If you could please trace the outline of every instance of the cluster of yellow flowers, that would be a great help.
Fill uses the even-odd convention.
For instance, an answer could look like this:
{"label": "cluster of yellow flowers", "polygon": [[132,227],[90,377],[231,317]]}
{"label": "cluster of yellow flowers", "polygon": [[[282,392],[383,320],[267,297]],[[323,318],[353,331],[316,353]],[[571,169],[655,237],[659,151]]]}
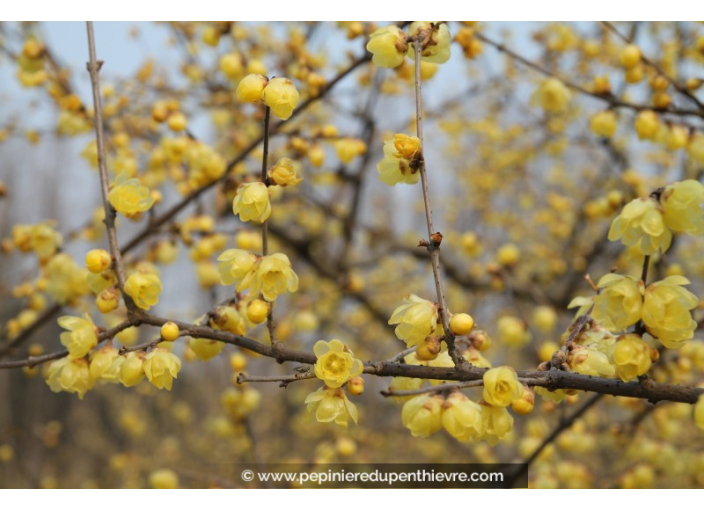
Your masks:
{"label": "cluster of yellow flowers", "polygon": [[422,61],[440,64],[447,62],[450,57],[450,51],[451,36],[446,23],[440,22],[416,21],[409,26],[408,35],[396,25],[391,25],[378,29],[370,35],[370,39],[367,45],[367,50],[372,53],[372,61],[377,67],[394,68],[400,66],[407,56],[414,60],[414,49],[415,39],[419,37],[422,45],[421,54]]}
{"label": "cluster of yellow flowers", "polygon": [[127,387],[138,385],[145,377],[157,388],[171,390],[173,382],[181,368],[181,360],[166,348],[158,347],[145,354],[142,350],[121,355],[119,350],[109,345],[94,351],[98,341],[98,330],[88,315],[84,319],[70,316],[64,316],[58,319],[59,325],[68,331],[61,334],[61,343],[68,349],[68,355],[48,365],[44,374],[47,383],[54,392],[76,393],[82,399],[87,391],[93,388],[96,383],[120,383]]}
{"label": "cluster of yellow flowers", "polygon": [[284,120],[290,118],[299,101],[300,96],[295,86],[291,80],[280,77],[269,80],[264,76],[257,74],[250,74],[241,80],[236,90],[236,95],[240,101],[251,103],[263,103],[268,107],[275,116]]}
{"label": "cluster of yellow flowers", "polygon": [[221,284],[226,285],[237,284],[236,289],[240,292],[248,288],[252,297],[260,294],[268,301],[273,301],[281,294],[288,292],[296,292],[298,288],[298,277],[291,267],[290,259],[284,254],[278,253],[259,257],[247,251],[238,249],[225,250],[218,258]]}
{"label": "cluster of yellow flowers", "polygon": [[11,232],[11,237],[13,245],[21,252],[27,252],[34,251],[38,257],[41,264],[45,264],[57,251],[62,245],[62,235],[54,229],[52,222],[47,221],[33,225],[14,225]]}
{"label": "cluster of yellow flowers", "polygon": [[700,235],[704,233],[704,185],[695,180],[687,180],[666,186],[658,195],[635,199],[624,207],[622,213],[613,220],[608,236],[610,241],[621,239],[626,246],[637,248],[643,255],[654,255],[659,249],[664,253],[669,248],[672,241],[672,233],[688,233],[692,235]]}
{"label": "cluster of yellow flowers", "polygon": [[314,416],[318,422],[333,422],[347,428],[350,417],[356,424],[358,420],[358,413],[356,407],[347,397],[343,389],[345,384],[352,395],[358,395],[362,393],[364,388],[363,381],[359,376],[363,370],[363,365],[361,361],[355,358],[351,350],[338,339],[334,339],[329,342],[319,341],[314,345],[314,352],[317,358],[314,368],[315,376],[324,382],[325,386],[309,394],[305,400],[309,417]]}
{"label": "cluster of yellow flowers", "polygon": [[443,428],[452,436],[462,442],[485,440],[493,445],[510,433],[513,427],[513,418],[506,408],[510,405],[517,414],[527,414],[532,411],[534,398],[533,393],[520,383],[515,371],[508,367],[497,367],[486,371],[483,378],[484,386],[482,402],[476,403],[459,391],[454,391],[447,397],[437,394],[423,393],[408,400],[404,405],[402,412],[402,424],[409,429],[414,437],[427,437]]}
{"label": "cluster of yellow flowers", "polygon": [[[691,310],[697,307],[699,299],[681,286],[690,284],[689,280],[681,276],[674,275],[653,283],[644,288],[642,281],[636,281],[633,277],[614,274],[610,274],[603,277],[598,284],[600,291],[593,299],[592,317],[609,331],[620,332],[642,320],[648,332],[668,348],[679,348],[688,340],[692,338],[697,325],[691,315]],[[569,307],[581,306],[578,314],[584,314],[591,306],[592,300],[588,298],[575,298]]]}

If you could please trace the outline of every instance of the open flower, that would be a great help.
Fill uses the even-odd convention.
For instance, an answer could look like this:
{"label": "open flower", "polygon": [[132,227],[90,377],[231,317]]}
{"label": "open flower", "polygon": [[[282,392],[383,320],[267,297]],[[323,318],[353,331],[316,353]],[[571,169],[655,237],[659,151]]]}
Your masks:
{"label": "open flower", "polygon": [[419,181],[420,175],[419,168],[421,153],[420,140],[416,137],[411,137],[404,134],[395,134],[393,138],[385,142],[383,150],[384,152],[384,157],[377,166],[379,174],[380,180],[387,185],[394,186],[399,183],[411,184],[415,184]]}
{"label": "open flower", "polygon": [[672,233],[666,225],[659,207],[655,200],[650,197],[633,200],[623,208],[622,213],[613,220],[608,235],[610,241],[622,240],[623,244],[630,247],[637,247],[643,255],[654,255],[658,250],[667,251],[672,241]]}
{"label": "open flower", "polygon": [[592,314],[595,319],[608,329],[615,331],[622,331],[634,324],[641,318],[641,310],[643,305],[642,286],[633,277],[614,274],[607,274],[599,280],[598,287],[602,290],[594,299],[594,309]]}
{"label": "open flower", "polygon": [[93,387],[94,382],[90,375],[88,363],[85,359],[71,359],[67,357],[53,362],[48,366],[45,375],[46,381],[52,391],[57,393],[62,391],[70,393],[77,393],[79,398],[82,399],[87,391]]}
{"label": "open flower", "polygon": [[275,165],[268,170],[269,177],[273,183],[281,187],[294,186],[300,183],[304,179],[297,177],[297,163],[288,158],[280,158]]}
{"label": "open flower", "polygon": [[175,355],[166,349],[156,348],[146,355],[143,366],[144,373],[149,381],[157,388],[171,390],[173,381],[177,376],[181,368],[181,360]]}
{"label": "open flower", "polygon": [[324,387],[309,394],[306,398],[304,402],[307,406],[307,412],[309,417],[314,415],[318,422],[334,422],[343,427],[347,427],[350,417],[356,424],[358,420],[358,412],[356,407],[346,396],[344,391],[340,388],[332,388]]}
{"label": "open flower", "polygon": [[685,180],[665,187],[660,199],[663,210],[663,217],[667,226],[674,232],[686,232],[692,235],[704,235],[704,185],[694,180]]}
{"label": "open flower", "polygon": [[314,368],[315,376],[324,381],[327,387],[332,388],[339,388],[352,378],[362,373],[363,365],[361,361],[354,358],[353,354],[339,339],[334,339],[329,342],[321,341],[316,342],[314,348],[314,352],[317,358]]}
{"label": "open flower", "polygon": [[437,329],[438,313],[438,305],[423,299],[415,295],[411,294],[404,298],[405,304],[396,308],[388,322],[390,325],[399,324],[395,329],[396,336],[401,340],[405,341],[409,348],[420,344]]}
{"label": "open flower", "polygon": [[402,422],[404,426],[410,430],[413,436],[422,438],[427,437],[438,431],[442,428],[442,412],[444,401],[444,397],[437,395],[421,394],[407,401],[404,405],[402,411]]}
{"label": "open flower", "polygon": [[653,283],[646,288],[642,315],[643,320],[649,333],[658,338],[667,348],[679,348],[686,340],[691,339],[697,326],[697,322],[693,320],[690,311],[698,305],[698,298],[682,286],[691,283],[685,277],[672,275],[661,281]]}
{"label": "open flower", "polygon": [[155,200],[147,186],[143,186],[137,178],[127,179],[126,174],[122,173],[117,178],[108,196],[110,204],[114,207],[115,210],[127,217],[133,218],[150,209],[153,205]]}
{"label": "open flower", "polygon": [[514,422],[512,415],[508,411],[506,407],[496,407],[486,404],[481,404],[484,429],[484,438],[490,445],[494,446],[509,433],[512,431]]}
{"label": "open flower", "polygon": [[483,396],[484,400],[489,404],[496,407],[506,407],[510,405],[515,401],[521,398],[524,390],[523,386],[518,380],[516,371],[509,367],[503,366],[490,369],[484,373],[483,378],[484,385]]}
{"label": "open flower", "polygon": [[158,275],[151,273],[136,272],[129,276],[126,281],[124,287],[125,293],[132,298],[136,306],[142,309],[147,310],[158,303],[158,299],[162,289],[162,285]]}
{"label": "open flower", "polygon": [[372,61],[377,67],[394,68],[402,64],[408,50],[408,44],[406,41],[406,35],[397,25],[390,25],[378,29],[372,33],[366,47],[369,52],[372,53]]}
{"label": "open flower", "polygon": [[60,342],[69,350],[69,359],[76,359],[85,357],[97,344],[98,340],[97,330],[90,318],[86,313],[85,319],[69,316],[63,316],[58,319],[58,324],[67,331],[60,334]]}
{"label": "open flower", "polygon": [[91,355],[89,368],[91,377],[94,381],[104,383],[108,382],[113,383],[119,383],[118,376],[121,365],[124,361],[124,357],[120,356],[118,350],[111,346],[106,346],[96,351]]}
{"label": "open flower", "polygon": [[278,295],[288,292],[294,292],[298,290],[298,277],[291,267],[290,259],[284,254],[276,253],[271,255],[262,257],[258,260],[250,280],[248,284],[252,295],[260,294],[268,301],[274,301]]}
{"label": "open flower", "polygon": [[222,253],[218,258],[218,269],[220,276],[220,280],[223,285],[239,284],[237,290],[240,291],[244,289],[246,285],[241,288],[239,286],[252,270],[258,258],[253,253],[239,249],[229,249]]}
{"label": "open flower", "polygon": [[[421,35],[422,45],[421,57],[422,61],[440,64],[447,62],[450,58],[451,52],[450,44],[451,40],[449,29],[446,23],[441,23],[425,21],[414,21],[409,28],[409,36],[414,37]],[[408,50],[408,56],[414,59],[414,48],[415,42],[412,42]]]}
{"label": "open flower", "polygon": [[619,337],[615,344],[610,348],[610,359],[616,370],[616,374],[622,381],[627,382],[647,373],[651,366],[650,348],[644,340],[639,336],[635,334],[626,334]]}
{"label": "open flower", "polygon": [[455,391],[446,399],[442,413],[441,420],[443,426],[447,432],[461,442],[467,442],[480,439],[484,432],[484,425],[481,406],[471,400],[459,391]]}
{"label": "open flower", "polygon": [[234,214],[239,216],[242,221],[253,221],[257,223],[262,223],[267,220],[271,213],[271,206],[269,196],[269,191],[266,185],[262,182],[242,183],[237,190],[236,195],[233,201],[233,210]]}

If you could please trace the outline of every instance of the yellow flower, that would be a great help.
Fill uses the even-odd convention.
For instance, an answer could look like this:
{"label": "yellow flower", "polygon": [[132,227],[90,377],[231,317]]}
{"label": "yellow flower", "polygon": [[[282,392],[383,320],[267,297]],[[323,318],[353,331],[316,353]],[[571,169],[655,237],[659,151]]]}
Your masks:
{"label": "yellow flower", "polygon": [[157,388],[171,390],[173,381],[177,376],[181,368],[181,360],[175,355],[166,349],[156,348],[147,354],[144,361],[143,368],[145,374],[148,380]]}
{"label": "yellow flower", "polygon": [[146,310],[158,303],[158,299],[162,289],[162,285],[158,275],[151,273],[136,272],[129,276],[126,281],[124,286],[124,290],[127,295],[131,297],[137,307]]}
{"label": "yellow flower", "polygon": [[174,471],[167,469],[160,469],[150,473],[149,478],[149,483],[153,489],[179,489],[179,480],[178,476]]}
{"label": "yellow flower", "polygon": [[601,137],[610,138],[615,132],[617,128],[616,116],[614,112],[610,110],[599,112],[590,118],[590,128],[593,133]]}
{"label": "yellow flower", "polygon": [[334,339],[329,342],[321,341],[316,342],[314,348],[314,352],[317,358],[314,368],[315,376],[324,381],[327,387],[332,388],[339,388],[352,378],[362,373],[363,369],[363,365],[361,361],[355,358],[352,352],[338,339]]}
{"label": "yellow flower", "polygon": [[117,178],[112,188],[109,193],[109,201],[115,210],[127,217],[137,218],[140,213],[147,211],[153,206],[155,200],[148,187],[142,185],[137,178],[127,179],[126,174],[122,173]]}
{"label": "yellow flower", "polygon": [[[400,391],[415,390],[419,389],[423,383],[423,380],[418,378],[402,377],[393,377],[389,385],[389,389],[394,392]],[[413,398],[413,396],[392,396],[391,398],[395,403],[400,404]]]}
{"label": "yellow flower", "polygon": [[529,341],[530,337],[522,320],[512,316],[504,316],[498,319],[497,324],[500,340],[506,344],[513,347],[519,347],[525,344]]}
{"label": "yellow flower", "polygon": [[68,359],[76,359],[85,357],[97,344],[98,340],[97,329],[87,314],[85,319],[68,316],[63,316],[58,319],[58,324],[64,329],[69,331],[61,333],[60,338],[61,343],[66,347],[69,352]]}
{"label": "yellow flower", "polygon": [[334,146],[337,157],[344,163],[349,163],[357,157],[366,153],[367,147],[364,141],[355,138],[345,137],[339,139],[334,142]]}
{"label": "yellow flower", "polygon": [[276,253],[271,255],[262,257],[258,260],[248,285],[252,296],[254,296],[260,293],[268,301],[274,301],[278,295],[288,292],[297,292],[299,279],[295,272],[292,270],[290,261],[286,254]]}
{"label": "yellow flower", "polygon": [[672,239],[672,234],[665,224],[660,208],[653,198],[648,197],[633,200],[623,208],[622,213],[613,220],[608,235],[610,241],[622,240],[623,244],[630,247],[637,247],[643,255],[654,255],[659,249],[664,253],[670,246]]}
{"label": "yellow flower", "polygon": [[106,347],[94,352],[91,356],[89,369],[91,378],[95,381],[115,383],[119,382],[118,376],[121,365],[124,361],[124,357],[120,356],[118,350],[113,347]]}
{"label": "yellow flower", "polygon": [[482,416],[484,427],[484,434],[483,439],[493,446],[497,444],[499,440],[503,439],[506,435],[512,431],[514,421],[512,416],[508,411],[506,407],[496,407],[486,404],[481,404]]}
{"label": "yellow flower", "polygon": [[263,76],[256,74],[250,74],[241,80],[236,90],[236,95],[239,100],[243,102],[254,103],[261,101],[262,94],[267,84],[268,80]]}
{"label": "yellow flower", "polygon": [[416,137],[411,137],[404,134],[395,134],[393,139],[387,140],[384,145],[384,157],[377,166],[379,174],[380,180],[387,185],[394,186],[399,183],[412,184],[416,184],[419,180],[420,176],[419,167],[420,162],[419,159],[422,155],[420,151],[420,140]]}
{"label": "yellow flower", "polygon": [[202,361],[207,361],[218,355],[223,350],[225,343],[205,338],[192,338],[188,342],[189,346],[196,356],[196,357]]}
{"label": "yellow flower", "polygon": [[548,78],[542,82],[534,92],[531,98],[531,102],[538,105],[548,112],[556,113],[560,113],[565,111],[569,105],[572,95],[569,89],[565,86],[563,82],[555,78]]}
{"label": "yellow flower", "polygon": [[704,394],[700,394],[696,403],[694,406],[694,420],[696,425],[700,430],[704,432]]}
{"label": "yellow flower", "polygon": [[685,180],[665,187],[660,199],[662,205],[665,224],[674,232],[686,232],[692,235],[704,235],[704,185],[694,180]]}
{"label": "yellow flower", "polygon": [[616,370],[616,374],[622,381],[627,382],[647,373],[651,366],[650,347],[637,334],[626,334],[619,337],[616,342],[610,350],[610,359]]}
{"label": "yellow flower", "polygon": [[46,291],[52,299],[62,304],[69,303],[87,293],[89,289],[86,277],[89,272],[76,264],[69,254],[65,253],[60,253],[53,256],[44,268],[44,275],[47,280]]}
{"label": "yellow flower", "polygon": [[309,394],[306,398],[304,402],[307,406],[307,412],[309,417],[314,415],[318,422],[334,422],[343,427],[347,427],[350,417],[356,425],[358,418],[358,412],[356,407],[346,396],[344,391],[340,388],[330,388],[324,387]]}
{"label": "yellow flower", "polygon": [[144,360],[143,353],[135,352],[129,352],[124,358],[124,360],[121,365],[118,377],[119,381],[126,387],[130,387],[135,386],[143,380],[145,374],[143,368]]}
{"label": "yellow flower", "polygon": [[46,381],[52,391],[57,393],[62,391],[70,393],[77,393],[79,398],[82,399],[87,391],[93,387],[94,382],[90,375],[88,363],[85,359],[71,359],[67,357],[53,362],[48,366],[45,375]]}
{"label": "yellow flower", "polygon": [[643,110],[637,116],[634,125],[635,129],[640,140],[653,140],[655,139],[660,128],[660,120],[657,114],[651,110]]}
{"label": "yellow flower", "polygon": [[372,61],[377,67],[394,68],[402,64],[408,50],[408,44],[406,41],[406,35],[400,28],[395,25],[391,25],[378,29],[370,35],[370,39],[365,48],[372,54]]}
{"label": "yellow flower", "polygon": [[634,324],[641,318],[641,311],[643,303],[642,284],[636,281],[633,277],[614,274],[607,274],[599,280],[598,287],[602,290],[594,299],[594,307],[592,315],[599,323],[608,329],[615,331],[622,331]]}
{"label": "yellow flower", "polygon": [[[220,280],[223,285],[231,285],[236,283],[240,284],[252,270],[257,260],[256,256],[248,251],[237,249],[230,249],[222,253],[218,258],[218,270],[220,274]],[[238,285],[237,291],[241,291],[245,288]]]}
{"label": "yellow flower", "polygon": [[700,133],[695,133],[690,137],[688,147],[687,145],[687,150],[689,158],[700,165],[704,165],[704,134]]}
{"label": "yellow flower", "polygon": [[396,308],[388,322],[390,325],[399,324],[395,329],[395,333],[398,338],[406,343],[408,348],[421,344],[429,336],[436,331],[438,324],[438,306],[434,303],[423,299],[415,295],[411,294],[404,298],[405,304]]}
{"label": "yellow flower", "polygon": [[294,186],[303,181],[303,179],[297,177],[297,164],[289,158],[280,158],[273,167],[268,170],[269,177],[273,183],[282,187],[290,186]]}
{"label": "yellow flower", "polygon": [[484,432],[484,425],[481,406],[471,400],[459,391],[455,391],[446,399],[442,413],[441,420],[443,426],[448,433],[461,442],[467,443],[471,440],[475,441],[480,439]]}
{"label": "yellow flower", "polygon": [[594,347],[573,346],[567,358],[567,362],[573,371],[585,375],[600,377],[613,377],[616,371],[609,361],[607,354],[598,350]]}
{"label": "yellow flower", "polygon": [[691,339],[698,323],[693,320],[690,311],[698,305],[698,297],[680,286],[690,284],[688,279],[675,275],[668,277],[661,281],[653,283],[646,288],[642,316],[644,322],[649,333],[660,340],[668,348],[679,348],[686,340]]}
{"label": "yellow flower", "polygon": [[483,393],[483,397],[486,402],[492,406],[499,407],[506,407],[510,405],[515,401],[521,398],[524,390],[523,386],[518,380],[516,372],[512,368],[505,366],[490,369],[484,373],[483,378],[484,386]]}
{"label": "yellow flower", "polygon": [[261,97],[264,102],[271,110],[272,114],[281,119],[286,120],[291,116],[299,101],[299,94],[295,86],[292,81],[286,78],[278,77],[280,78],[274,78],[268,82],[263,91]]}
{"label": "yellow flower", "polygon": [[[446,23],[441,23],[425,21],[416,21],[409,26],[409,36],[414,37],[420,34],[423,39],[422,42],[424,43],[421,54],[422,61],[440,64],[447,62],[450,58],[451,52],[450,44],[451,40],[449,29]],[[413,46],[415,43],[411,42],[408,52],[408,57],[414,58],[414,50]],[[428,34],[431,36],[426,40],[423,34]]]}
{"label": "yellow flower", "polygon": [[410,430],[413,436],[422,438],[430,436],[441,429],[443,425],[442,420],[442,411],[444,402],[444,398],[439,395],[421,394],[407,401],[404,405],[402,411],[402,422],[404,426]]}
{"label": "yellow flower", "polygon": [[266,185],[262,182],[242,183],[238,188],[236,195],[233,201],[233,211],[235,215],[239,215],[242,221],[253,221],[257,223],[262,223],[267,220],[271,213],[271,206],[269,198],[269,191]]}

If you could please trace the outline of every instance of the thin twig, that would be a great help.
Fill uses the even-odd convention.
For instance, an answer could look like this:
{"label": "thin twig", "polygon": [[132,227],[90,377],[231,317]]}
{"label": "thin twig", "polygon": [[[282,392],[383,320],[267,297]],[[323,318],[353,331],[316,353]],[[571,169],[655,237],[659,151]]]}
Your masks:
{"label": "thin twig", "polygon": [[[63,350],[45,354],[38,356],[31,356],[25,359],[20,360],[0,362],[0,369],[8,369],[26,367],[32,367],[51,361],[62,358],[68,355],[68,350]],[[130,320],[125,320],[116,326],[106,331],[101,332],[98,336],[98,344],[112,338],[123,330],[132,326],[133,322]]]}
{"label": "thin twig", "polygon": [[445,334],[444,338],[448,346],[448,351],[455,365],[459,366],[463,364],[463,360],[456,351],[454,343],[454,338],[450,331],[449,318],[442,282],[442,270],[440,264],[440,243],[443,236],[433,228],[432,212],[425,159],[423,152],[423,139],[421,75],[421,57],[423,41],[431,36],[433,30],[437,27],[433,27],[430,34],[421,30],[416,37],[414,46],[415,54],[415,88],[416,124],[417,136],[420,141],[420,158],[418,170],[420,174],[424,204],[426,222],[429,239],[427,244],[427,248],[430,254],[432,268],[441,318]]}
{"label": "thin twig", "polygon": [[133,304],[124,293],[125,273],[117,238],[115,223],[116,212],[109,202],[109,184],[104,137],[102,110],[102,102],[100,93],[99,72],[103,64],[102,60],[97,62],[94,36],[93,21],[86,21],[89,51],[89,60],[87,67],[90,75],[94,108],[94,121],[95,127],[102,198],[105,214],[104,222],[106,227],[109,246],[117,278],[117,285],[123,296],[129,310]]}
{"label": "thin twig", "polygon": [[635,111],[652,110],[660,113],[666,113],[681,116],[693,116],[704,118],[704,109],[696,110],[672,107],[662,108],[656,107],[652,105],[631,103],[610,95],[596,93],[589,90],[582,86],[568,80],[518,54],[504,45],[489,38],[480,32],[476,32],[475,36],[480,40],[528,67],[546,76],[553,77],[561,81],[565,86],[578,92],[607,102],[613,108],[624,108],[631,109]]}
{"label": "thin twig", "polygon": [[285,383],[281,385],[284,386],[291,382],[316,378],[315,374],[309,371],[305,372],[281,376],[282,375],[266,376],[250,376],[244,373],[238,374],[237,379],[238,384],[250,382],[255,383],[276,382]]}
{"label": "thin twig", "polygon": [[[693,94],[689,90],[668,74],[658,65],[653,61],[646,57],[641,50],[641,61],[655,70],[658,74],[662,76],[679,92],[695,104],[704,112],[704,104]],[[602,24],[622,40],[628,44],[630,44],[629,38],[621,34],[613,24],[607,21],[601,21]]]}
{"label": "thin twig", "polygon": [[576,420],[580,418],[583,414],[598,402],[604,395],[598,394],[593,396],[589,399],[571,415],[567,418],[561,421],[545,439],[524,462],[519,470],[507,483],[507,487],[511,487],[528,471],[529,467],[548,445],[549,445],[564,431],[572,426]]}
{"label": "thin twig", "polygon": [[[265,104],[264,109],[263,147],[261,177],[261,181],[268,188],[270,184],[270,180],[267,174],[268,170],[269,142],[270,120],[270,107]],[[273,314],[274,312],[274,304],[272,301],[267,319],[267,328],[272,347],[277,348],[278,344],[275,334],[275,326]],[[268,248],[268,228],[269,222],[268,218],[262,224],[262,255],[266,257],[269,253]]]}

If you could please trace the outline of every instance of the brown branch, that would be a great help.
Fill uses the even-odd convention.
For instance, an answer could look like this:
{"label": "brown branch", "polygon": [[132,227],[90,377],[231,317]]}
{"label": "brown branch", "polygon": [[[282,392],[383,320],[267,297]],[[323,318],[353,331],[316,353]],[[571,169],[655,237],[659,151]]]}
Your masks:
{"label": "brown branch", "polygon": [[109,184],[103,126],[102,103],[100,92],[99,72],[104,62],[96,59],[93,21],[86,21],[89,52],[89,61],[86,65],[90,75],[94,108],[94,117],[102,198],[105,214],[104,222],[106,227],[109,246],[117,279],[117,285],[129,310],[134,304],[124,293],[125,273],[117,238],[115,223],[116,212],[109,202]]}
{"label": "brown branch", "polygon": [[[704,104],[685,87],[680,84],[679,82],[669,75],[658,65],[653,61],[649,59],[643,54],[641,49],[641,61],[655,70],[658,74],[662,76],[680,93],[698,106],[700,110],[704,111]],[[632,42],[625,36],[620,33],[613,24],[607,21],[600,21],[604,26],[622,40],[628,44]]]}
{"label": "brown branch", "polygon": [[61,311],[63,305],[55,304],[46,308],[42,312],[28,327],[23,330],[14,338],[0,348],[0,358],[4,357],[13,352],[13,350],[30,337],[45,323],[50,320]]}
{"label": "brown branch", "polygon": [[519,470],[507,483],[507,487],[511,487],[528,471],[529,467],[548,445],[549,445],[564,431],[571,427],[577,419],[579,419],[583,414],[597,403],[603,396],[601,393],[593,396],[568,417],[560,422],[538,447],[533,452],[524,462]]}
{"label": "brown branch", "polygon": [[[265,105],[264,108],[263,147],[261,177],[261,182],[269,188],[270,180],[267,174],[268,170],[269,144],[270,114],[270,107]],[[274,312],[274,304],[272,301],[267,320],[267,328],[272,347],[277,348],[278,344],[275,334],[275,327],[273,314]],[[262,223],[262,255],[267,256],[269,252],[268,249],[268,232],[269,218]]]}
{"label": "brown branch", "polygon": [[651,110],[661,113],[667,113],[680,116],[693,116],[704,118],[704,109],[700,110],[677,108],[671,106],[666,108],[658,108],[653,105],[639,104],[631,103],[615,97],[611,95],[598,94],[587,89],[558,75],[518,54],[504,45],[489,38],[480,32],[476,32],[475,36],[480,40],[528,67],[546,76],[554,77],[562,82],[566,86],[582,94],[596,98],[607,102],[611,108],[624,108],[636,111]]}
{"label": "brown branch", "polygon": [[[193,201],[204,193],[218,184],[225,181],[233,169],[240,163],[264,141],[264,134],[254,140],[227,164],[226,171],[223,176],[193,191],[161,215],[153,219],[150,224],[132,238],[122,249],[123,255],[133,250],[151,235],[155,231],[174,217]],[[371,54],[367,53],[357,59],[345,69],[339,73],[322,88],[318,94],[307,99],[296,108],[289,119],[280,121],[271,127],[270,135],[278,133],[282,128],[290,123],[302,113],[307,110],[310,105],[325,97],[337,84],[358,68],[371,60]]]}
{"label": "brown branch", "polygon": [[[64,349],[64,350],[53,352],[38,356],[31,356],[25,359],[20,360],[0,362],[0,369],[6,369],[26,367],[31,367],[68,356],[68,351]],[[121,331],[134,325],[135,324],[129,319],[122,322],[116,326],[106,331],[101,332],[98,336],[98,344],[112,338]]]}
{"label": "brown branch", "polygon": [[462,365],[465,361],[456,351],[453,337],[449,325],[449,317],[442,282],[442,270],[440,266],[440,244],[443,236],[434,230],[431,203],[426,168],[425,158],[423,152],[423,137],[421,75],[421,55],[424,41],[431,37],[436,27],[432,26],[430,33],[421,30],[416,37],[414,46],[415,56],[415,92],[416,124],[417,136],[420,141],[420,155],[418,169],[420,175],[424,204],[426,223],[429,238],[426,245],[431,257],[431,263],[441,318],[445,334],[444,339],[448,346],[448,351],[456,366]]}

